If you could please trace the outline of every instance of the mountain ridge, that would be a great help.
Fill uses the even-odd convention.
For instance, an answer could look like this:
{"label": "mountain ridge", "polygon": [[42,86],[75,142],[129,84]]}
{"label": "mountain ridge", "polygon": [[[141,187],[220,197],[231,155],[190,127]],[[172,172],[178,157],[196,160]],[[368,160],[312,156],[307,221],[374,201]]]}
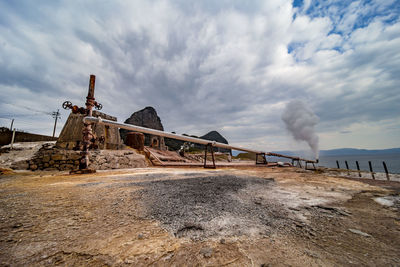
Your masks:
{"label": "mountain ridge", "polygon": [[[378,149],[367,149],[347,148],[337,148],[339,149],[321,150],[320,151],[319,155],[322,156],[327,156],[346,155],[367,155],[396,154],[400,154],[400,148]],[[305,151],[291,151],[287,150],[285,151],[275,151],[273,152],[283,154],[290,155],[299,155],[310,154]]]}

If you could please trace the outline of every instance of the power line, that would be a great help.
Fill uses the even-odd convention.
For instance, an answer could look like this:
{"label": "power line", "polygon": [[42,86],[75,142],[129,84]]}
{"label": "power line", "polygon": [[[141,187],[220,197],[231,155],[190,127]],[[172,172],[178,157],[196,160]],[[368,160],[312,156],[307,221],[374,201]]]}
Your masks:
{"label": "power line", "polygon": [[17,107],[26,109],[32,111],[45,114],[49,115],[53,115],[52,114],[51,112],[48,112],[41,110],[29,107],[21,105],[9,103],[6,103],[2,102],[7,105],[11,105]]}
{"label": "power line", "polygon": [[0,118],[6,119],[10,119],[14,117],[29,117],[38,116],[51,115],[51,113],[47,114],[43,114],[36,113],[32,114],[0,114]]}

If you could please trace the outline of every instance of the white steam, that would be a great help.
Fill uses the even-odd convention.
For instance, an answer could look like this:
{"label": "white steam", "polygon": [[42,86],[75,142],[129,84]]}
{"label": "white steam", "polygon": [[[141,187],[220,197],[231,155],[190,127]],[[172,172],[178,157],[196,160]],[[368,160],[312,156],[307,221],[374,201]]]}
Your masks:
{"label": "white steam", "polygon": [[287,104],[283,113],[282,118],[288,130],[297,141],[306,141],[314,153],[316,158],[320,157],[319,156],[319,139],[315,132],[314,126],[318,123],[319,119],[310,108],[305,105],[302,101],[297,100],[293,100]]}

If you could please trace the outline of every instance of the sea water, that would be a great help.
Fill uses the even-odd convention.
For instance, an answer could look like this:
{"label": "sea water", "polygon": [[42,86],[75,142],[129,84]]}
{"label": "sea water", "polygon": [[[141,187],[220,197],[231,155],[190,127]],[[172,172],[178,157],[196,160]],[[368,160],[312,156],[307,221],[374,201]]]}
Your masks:
{"label": "sea water", "polygon": [[369,171],[369,166],[368,161],[371,161],[372,167],[374,172],[384,172],[383,161],[385,162],[389,173],[396,173],[400,174],[400,154],[371,154],[369,155],[348,155],[326,156],[321,156],[319,160],[319,166],[331,167],[332,168],[337,168],[336,161],[339,161],[339,165],[341,169],[346,169],[345,161],[349,162],[348,163],[349,169],[357,170],[356,161],[358,161],[361,170]]}
{"label": "sea water", "polygon": [[[365,171],[369,171],[369,166],[368,161],[371,161],[372,167],[374,172],[384,172],[383,161],[385,161],[389,173],[393,173],[400,174],[400,154],[369,154],[365,155],[346,155],[324,156],[320,156],[318,166],[328,167],[333,168],[337,168],[336,161],[339,161],[339,165],[341,169],[346,169],[345,161],[349,162],[348,163],[349,169],[357,170],[356,161],[360,162],[359,163],[360,169]],[[267,160],[272,161],[291,162],[290,159],[274,157],[268,157]],[[314,159],[307,157],[303,157],[305,158]]]}

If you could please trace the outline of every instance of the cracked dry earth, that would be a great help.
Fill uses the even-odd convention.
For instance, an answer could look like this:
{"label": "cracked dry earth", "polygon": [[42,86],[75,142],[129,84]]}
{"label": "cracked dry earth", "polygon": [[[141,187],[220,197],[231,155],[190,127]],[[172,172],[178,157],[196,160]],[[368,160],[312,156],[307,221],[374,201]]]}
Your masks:
{"label": "cracked dry earth", "polygon": [[90,175],[69,175],[65,173],[13,173],[0,176],[0,266],[220,266],[334,266],[343,265],[400,266],[400,184],[395,182],[347,179],[291,168],[273,168],[255,167],[248,168],[208,170],[200,169],[153,168],[102,172]]}

